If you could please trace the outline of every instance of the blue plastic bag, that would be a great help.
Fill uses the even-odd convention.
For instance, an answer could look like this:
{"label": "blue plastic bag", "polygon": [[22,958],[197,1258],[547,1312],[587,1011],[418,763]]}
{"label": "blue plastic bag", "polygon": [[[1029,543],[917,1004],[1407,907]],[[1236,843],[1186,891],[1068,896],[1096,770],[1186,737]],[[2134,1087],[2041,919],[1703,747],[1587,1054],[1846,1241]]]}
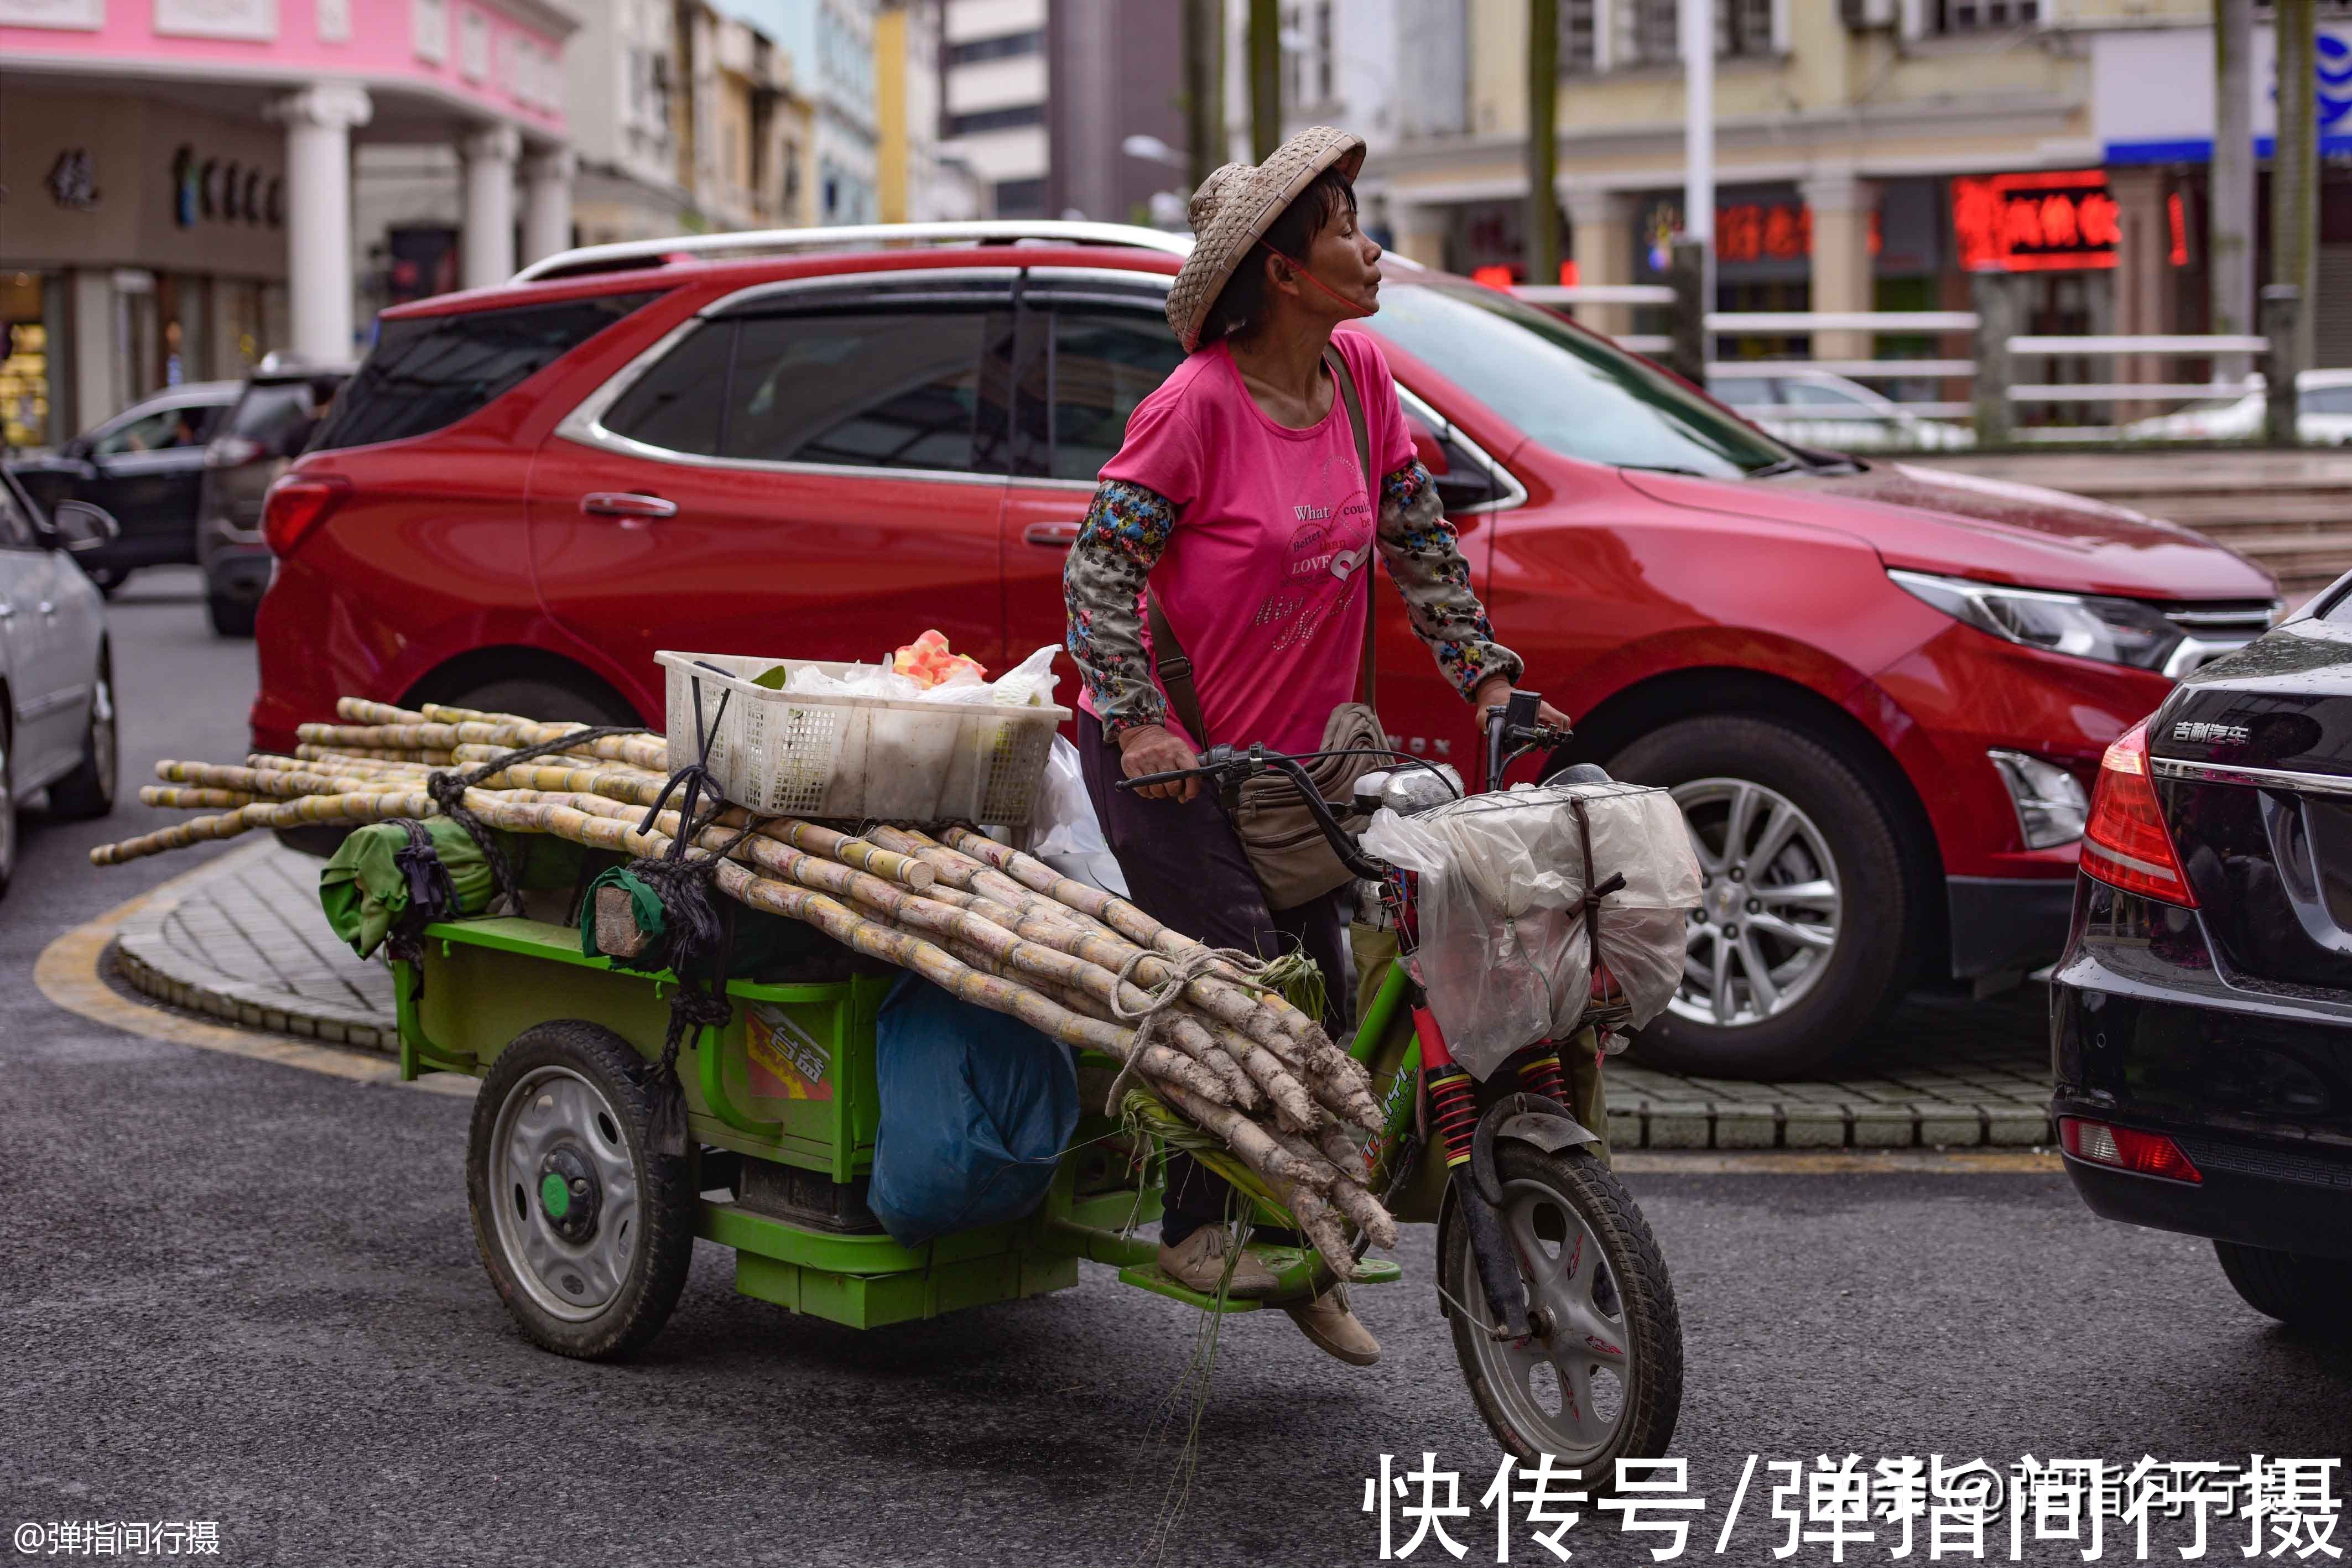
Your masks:
{"label": "blue plastic bag", "polygon": [[868,1202],[890,1236],[904,1246],[919,1246],[938,1237],[1023,1218],[1044,1197],[1079,1116],[1073,1051],[1014,1019],[961,1001],[931,984],[910,974],[900,978],[881,1009],[877,1026],[877,1071],[880,1116]]}

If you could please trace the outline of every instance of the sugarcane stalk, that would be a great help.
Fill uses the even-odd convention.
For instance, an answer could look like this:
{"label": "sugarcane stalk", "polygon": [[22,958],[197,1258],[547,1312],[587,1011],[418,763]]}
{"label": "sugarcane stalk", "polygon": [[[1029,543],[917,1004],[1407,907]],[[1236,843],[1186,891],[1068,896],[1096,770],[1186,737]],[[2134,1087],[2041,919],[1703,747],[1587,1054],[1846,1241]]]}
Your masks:
{"label": "sugarcane stalk", "polygon": [[425,713],[352,696],[338,698],[336,708],[338,718],[351,724],[362,726],[414,724],[428,722]]}
{"label": "sugarcane stalk", "polygon": [[340,793],[279,800],[264,800],[223,814],[197,818],[116,843],[96,846],[89,852],[93,865],[112,865],[205,841],[236,836],[255,829],[359,823],[397,817],[425,817],[437,810],[429,797],[420,794]]}
{"label": "sugarcane stalk", "polygon": [[[1066,876],[1040,861],[959,823],[944,828],[940,838],[945,846],[983,862],[1017,883],[1103,925],[1139,946],[1174,957],[1185,957],[1207,946],[1155,920],[1129,902]],[[1250,988],[1260,1003],[1281,1017],[1289,1031],[1311,1050],[1332,1045],[1320,1025],[1277,993]]]}
{"label": "sugarcane stalk", "polygon": [[265,798],[256,793],[220,789],[152,785],[142,787],[139,795],[142,805],[158,808],[217,811],[253,804]]}
{"label": "sugarcane stalk", "polygon": [[[952,907],[877,875],[797,848],[790,838],[756,832],[735,848],[735,854],[804,885],[865,905],[888,921],[945,944],[961,960],[1001,976],[1013,968],[1026,977],[1085,993],[1106,1004],[1114,995],[1131,1011],[1148,1007],[1151,998],[1132,985],[1121,988],[1115,975],[1048,944],[1028,941],[975,914]],[[1264,1081],[1219,1046],[1199,1021],[1177,1014],[1165,1023],[1169,1043],[1222,1080],[1232,1103],[1252,1110],[1270,1094],[1293,1116],[1312,1117],[1311,1103],[1304,1088],[1278,1071]],[[696,841],[699,847],[715,853],[735,841],[737,833],[722,826],[703,829]],[[574,796],[572,807],[599,816],[629,809],[597,796]],[[666,810],[656,818],[656,831],[673,837],[683,828],[677,812]]]}
{"label": "sugarcane stalk", "polygon": [[306,742],[297,745],[295,755],[298,759],[333,758],[446,767],[452,756],[447,748],[339,747]]}
{"label": "sugarcane stalk", "polygon": [[362,775],[301,771],[278,771],[162,759],[154,765],[158,779],[165,782],[241,791],[281,800],[332,794],[389,789],[399,784],[414,788],[409,780],[392,780]]}

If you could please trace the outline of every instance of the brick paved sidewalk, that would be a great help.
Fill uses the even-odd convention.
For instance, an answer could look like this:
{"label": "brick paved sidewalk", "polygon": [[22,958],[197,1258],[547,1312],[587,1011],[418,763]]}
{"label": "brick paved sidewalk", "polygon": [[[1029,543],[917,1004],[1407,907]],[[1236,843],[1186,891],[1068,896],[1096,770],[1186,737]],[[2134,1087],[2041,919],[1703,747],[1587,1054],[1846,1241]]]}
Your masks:
{"label": "brick paved sidewalk", "polygon": [[390,1052],[397,1050],[394,992],[390,969],[379,961],[360,959],[331,932],[317,899],[319,862],[265,838],[224,855],[198,876],[152,900],[119,932],[115,952],[119,970],[138,990],[175,1006],[257,1028]]}
{"label": "brick paved sidewalk", "polygon": [[[1611,1142],[1618,1149],[1714,1149],[2032,1145],[2050,1141],[2045,1106],[2051,1092],[2042,988],[2032,985],[1988,1003],[1921,999],[1906,1004],[1853,1057],[1853,1074],[1815,1082],[1757,1083],[1681,1076],[1615,1058],[1607,1073]],[[168,1003],[256,1027],[389,1052],[397,1048],[390,971],[379,962],[359,960],[329,931],[316,899],[317,861],[265,840],[231,852],[124,924],[116,950],[120,970],[136,988]]]}

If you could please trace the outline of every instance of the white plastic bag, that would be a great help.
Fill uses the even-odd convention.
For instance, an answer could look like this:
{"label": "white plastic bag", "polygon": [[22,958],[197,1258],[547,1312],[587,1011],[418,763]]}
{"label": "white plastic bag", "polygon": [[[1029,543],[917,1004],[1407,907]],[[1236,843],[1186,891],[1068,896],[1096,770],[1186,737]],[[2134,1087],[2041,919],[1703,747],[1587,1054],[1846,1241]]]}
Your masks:
{"label": "white plastic bag", "polygon": [[1028,852],[1069,877],[1123,898],[1130,894],[1124,875],[1104,836],[1085,784],[1078,751],[1067,739],[1057,734],[1051,746],[1030,827],[1038,836]]}
{"label": "white plastic bag", "polygon": [[922,687],[911,677],[895,673],[886,665],[851,664],[838,676],[804,663],[790,670],[783,687],[787,692],[820,695],[868,697],[908,701],[922,695]]}
{"label": "white plastic bag", "polygon": [[1054,658],[1062,651],[1058,643],[1039,649],[1020,664],[991,682],[965,668],[960,668],[937,685],[913,693],[918,701],[1019,706],[1052,706],[1058,683],[1051,669]]}
{"label": "white plastic bag", "polygon": [[[1563,1039],[1573,1031],[1588,1003],[1593,944],[1583,916],[1574,913],[1589,884],[1622,873],[1626,884],[1599,901],[1599,955],[1632,1000],[1633,1027],[1647,1023],[1671,998],[1684,970],[1685,913],[1699,904],[1698,869],[1679,810],[1665,791],[1622,784],[1555,786],[1477,796],[1409,818],[1378,811],[1361,839],[1367,852],[1420,874],[1417,948],[1409,962],[1444,1027],[1454,1056],[1481,1081],[1513,1052],[1541,1039]],[[1587,864],[1579,808],[1590,830],[1591,859]]]}

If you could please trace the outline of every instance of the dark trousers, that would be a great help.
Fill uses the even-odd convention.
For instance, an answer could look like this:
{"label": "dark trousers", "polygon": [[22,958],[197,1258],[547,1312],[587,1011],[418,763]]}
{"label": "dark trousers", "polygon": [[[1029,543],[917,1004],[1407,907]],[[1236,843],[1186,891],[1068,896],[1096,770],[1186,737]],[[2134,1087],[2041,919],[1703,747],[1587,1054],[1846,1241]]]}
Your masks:
{"label": "dark trousers", "polygon": [[[1323,972],[1334,1027],[1347,1018],[1355,977],[1347,945],[1349,886],[1289,909],[1271,911],[1229,821],[1207,785],[1194,800],[1146,799],[1111,785],[1124,775],[1119,754],[1093,715],[1078,714],[1077,739],[1086,785],[1107,841],[1129,883],[1131,900],[1149,915],[1213,946],[1236,948],[1269,958],[1301,946]],[[1162,1242],[1175,1246],[1203,1224],[1222,1221],[1227,1212],[1231,1186],[1187,1155],[1171,1150],[1167,1165]]]}

